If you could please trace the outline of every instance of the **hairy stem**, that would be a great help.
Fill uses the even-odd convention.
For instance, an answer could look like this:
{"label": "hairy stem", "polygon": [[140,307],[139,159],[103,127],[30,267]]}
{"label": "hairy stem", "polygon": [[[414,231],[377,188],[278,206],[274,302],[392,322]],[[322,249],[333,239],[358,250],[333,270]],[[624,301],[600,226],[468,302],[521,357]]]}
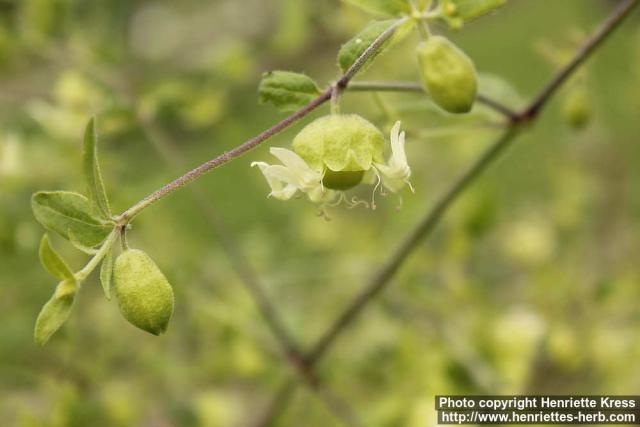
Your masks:
{"label": "hairy stem", "polygon": [[[348,84],[347,90],[357,92],[402,92],[427,93],[422,84],[417,82],[403,81],[353,81]],[[514,120],[518,115],[515,111],[499,102],[481,94],[478,94],[477,101],[501,114],[510,120]]]}
{"label": "hairy stem", "polygon": [[338,94],[346,88],[349,82],[362,68],[369,59],[374,56],[386,41],[390,39],[400,25],[406,22],[408,18],[403,18],[398,20],[375,39],[335,84],[331,86],[307,105],[265,131],[234,148],[206,162],[184,174],[143,199],[120,215],[116,221],[121,225],[127,224],[144,209],[165,196],[186,185],[210,171],[249,151],[295,123],[331,99],[333,94]]}
{"label": "hairy stem", "polygon": [[118,237],[120,232],[119,227],[115,227],[104,242],[98,251],[84,267],[74,275],[79,282],[84,280],[98,265],[106,255]]}

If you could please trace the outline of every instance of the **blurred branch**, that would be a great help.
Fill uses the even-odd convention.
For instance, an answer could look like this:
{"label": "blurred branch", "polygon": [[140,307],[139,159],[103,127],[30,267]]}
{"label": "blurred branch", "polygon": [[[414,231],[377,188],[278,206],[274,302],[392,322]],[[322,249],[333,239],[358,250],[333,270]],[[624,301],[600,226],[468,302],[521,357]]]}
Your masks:
{"label": "blurred branch", "polygon": [[489,147],[473,165],[469,168],[439,200],[408,236],[386,263],[372,278],[368,283],[319,339],[308,354],[306,359],[308,364],[315,365],[347,327],[351,325],[364,308],[389,284],[391,279],[403,263],[417,246],[435,227],[450,205],[475,179],[490,164],[509,146],[517,132],[516,128],[513,124],[500,138],[499,140]]}
{"label": "blurred branch", "polygon": [[[265,291],[259,277],[248,262],[246,257],[216,211],[209,198],[199,186],[189,186],[192,197],[200,209],[206,216],[209,224],[218,237],[223,250],[227,256],[240,280],[256,304],[269,329],[273,335],[285,358],[293,369],[304,377],[307,384],[312,389],[333,415],[349,427],[361,427],[362,425],[353,411],[348,404],[321,384],[312,371],[305,371],[304,358],[299,346],[287,331],[275,305]],[[181,166],[186,163],[180,152],[164,131],[151,120],[138,114],[137,121],[146,138],[151,142],[167,164]],[[257,426],[268,426],[272,424],[274,419],[278,418],[292,396],[297,384],[290,378],[277,391],[269,408]]]}
{"label": "blurred branch", "polygon": [[[568,78],[620,24],[637,4],[637,0],[626,0],[621,2],[608,19],[598,28],[577,53],[572,61],[563,68],[540,93],[531,104],[520,113],[515,113],[497,103],[483,97],[483,102],[508,117],[510,121],[510,125],[497,141],[488,147],[476,161],[463,173],[426,214],[387,262],[377,273],[330,326],[306,355],[298,370],[309,385],[313,385],[317,380],[313,373],[315,366],[333,345],[337,339],[357,318],[362,311],[388,286],[395,274],[413,251],[431,232],[438,224],[451,205],[512,143],[524,124],[534,121],[551,98]],[[283,411],[290,400],[292,385],[288,382],[277,393],[261,425],[269,425]],[[287,125],[302,117],[316,107],[330,99],[336,88],[346,89],[349,85],[349,79],[356,74],[347,72],[344,77],[308,106],[289,118]],[[356,83],[350,88],[358,90],[380,90],[423,91],[412,83]],[[361,425],[336,398],[325,390],[321,395],[334,412],[341,413],[350,425]]]}
{"label": "blurred branch", "polygon": [[[354,81],[348,84],[347,90],[357,92],[402,92],[427,93],[422,84],[416,82],[402,81]],[[515,111],[499,102],[479,93],[476,100],[511,120],[512,120],[518,115]]]}
{"label": "blurred branch", "polygon": [[567,80],[590,56],[624,20],[638,4],[638,0],[622,0],[617,6],[609,17],[602,23],[598,29],[594,31],[584,43],[572,60],[564,67],[560,71],[542,90],[533,103],[524,112],[520,114],[520,120],[529,121],[535,119],[539,113],[550,99]]}
{"label": "blurred branch", "polygon": [[428,237],[449,207],[480,174],[499,157],[512,142],[524,124],[534,121],[551,98],[567,79],[623,21],[637,4],[639,0],[622,0],[612,13],[586,41],[569,63],[558,72],[530,105],[512,119],[510,127],[483,153],[441,197],[411,232],[407,236],[404,241],[383,267],[375,274],[369,282],[330,326],[308,353],[306,359],[309,371],[313,368],[335,342],[338,337],[351,325],[368,304],[386,288],[395,274],[412,252],[424,238]]}
{"label": "blurred branch", "polygon": [[283,384],[277,389],[266,409],[264,413],[260,418],[252,427],[272,427],[281,416],[287,408],[292,398],[294,397],[297,386],[297,381],[293,378],[287,378]]}
{"label": "blurred branch", "polygon": [[[197,186],[188,187],[195,202],[199,208],[206,216],[207,220],[217,237],[234,270],[258,307],[262,316],[285,356],[290,358],[292,354],[299,354],[298,347],[284,326],[283,322],[265,291],[256,273],[249,263],[232,234],[228,232],[226,225],[216,211],[208,196]],[[138,123],[148,140],[151,141],[166,163],[176,166],[183,166],[186,162],[169,137],[150,119],[138,115]]]}

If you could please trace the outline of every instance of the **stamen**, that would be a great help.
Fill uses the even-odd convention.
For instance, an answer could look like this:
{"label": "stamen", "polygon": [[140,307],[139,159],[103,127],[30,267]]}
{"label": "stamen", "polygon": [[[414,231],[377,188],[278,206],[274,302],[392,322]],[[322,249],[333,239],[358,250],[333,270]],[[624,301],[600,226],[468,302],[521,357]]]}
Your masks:
{"label": "stamen", "polygon": [[371,204],[371,208],[372,210],[376,210],[377,206],[375,202],[375,197],[376,191],[380,188],[381,184],[381,178],[379,172],[374,166],[373,170],[376,176],[377,180],[376,185],[375,185],[372,193]]}
{"label": "stamen", "polygon": [[343,200],[346,200],[346,198],[343,192],[338,192],[338,196],[335,202],[328,202],[324,205],[331,207],[335,207],[339,205]]}
{"label": "stamen", "polygon": [[345,202],[347,203],[349,209],[353,209],[359,205],[364,205],[365,209],[369,209],[369,203],[363,200],[357,198],[357,196],[353,196],[351,200],[346,200],[345,198]]}
{"label": "stamen", "polygon": [[325,221],[330,222],[331,220],[325,208],[325,206],[324,204],[320,206],[318,212],[317,211],[317,216],[322,217]]}

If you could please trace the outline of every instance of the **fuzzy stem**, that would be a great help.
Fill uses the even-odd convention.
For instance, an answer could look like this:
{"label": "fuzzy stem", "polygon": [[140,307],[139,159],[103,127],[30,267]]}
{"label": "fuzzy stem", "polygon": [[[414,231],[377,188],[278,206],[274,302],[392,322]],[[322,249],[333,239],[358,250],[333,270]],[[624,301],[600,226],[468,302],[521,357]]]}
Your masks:
{"label": "fuzzy stem", "polygon": [[80,282],[87,278],[90,273],[94,270],[106,255],[111,248],[113,244],[116,240],[119,234],[118,227],[115,227],[104,242],[98,251],[85,266],[79,271],[75,274],[76,281]]}
{"label": "fuzzy stem", "polygon": [[376,54],[386,41],[390,39],[400,25],[404,24],[408,18],[403,18],[398,20],[378,36],[356,60],[337,82],[304,107],[265,131],[240,145],[204,163],[172,181],[135,204],[116,218],[117,223],[122,226],[127,224],[137,215],[146,208],[160,199],[180,188],[197,179],[206,173],[244,154],[298,121],[331,99],[333,92],[340,93],[346,88],[349,82],[362,68],[369,59]]}
{"label": "fuzzy stem", "polygon": [[[359,92],[404,92],[427,93],[421,83],[408,81],[351,81],[347,88],[348,91]],[[499,102],[485,95],[479,94],[477,97],[477,101],[501,114],[510,120],[514,120],[518,115],[515,111]]]}

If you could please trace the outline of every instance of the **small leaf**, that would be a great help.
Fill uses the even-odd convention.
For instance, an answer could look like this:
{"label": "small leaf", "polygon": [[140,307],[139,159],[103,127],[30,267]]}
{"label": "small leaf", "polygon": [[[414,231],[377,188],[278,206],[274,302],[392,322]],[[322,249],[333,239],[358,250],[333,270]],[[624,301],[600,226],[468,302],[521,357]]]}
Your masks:
{"label": "small leaf", "polygon": [[59,279],[73,279],[74,277],[72,272],[65,262],[55,250],[51,247],[48,236],[46,234],[42,237],[39,251],[39,255],[41,263],[50,274]]}
{"label": "small leaf", "polygon": [[77,286],[75,281],[71,280],[65,280],[59,283],[53,296],[43,307],[39,314],[35,324],[34,337],[35,341],[40,345],[44,345],[49,339],[64,323],[68,318],[73,306]]}
{"label": "small leaf", "polygon": [[367,12],[378,15],[387,16],[397,16],[404,13],[410,13],[411,8],[408,0],[343,0],[347,3],[357,7]]}
{"label": "small leaf", "polygon": [[455,5],[456,15],[464,21],[468,21],[474,19],[491,12],[507,3],[507,0],[450,0],[451,3]]}
{"label": "small leaf", "polygon": [[[383,21],[372,21],[357,35],[342,46],[338,54],[338,64],[342,72],[346,72],[355,62],[377,38],[398,21],[394,20],[385,20]],[[362,71],[369,65],[375,57],[394,44],[398,43],[409,31],[415,23],[409,19],[407,22],[396,29],[394,35],[390,38],[369,58]]]}
{"label": "small leaf", "polygon": [[75,237],[83,246],[94,247],[105,239],[112,227],[93,216],[88,198],[76,193],[60,191],[54,192],[37,192],[32,197],[32,208],[35,218],[47,229],[57,233],[68,240],[70,231]]}
{"label": "small leaf", "polygon": [[109,250],[106,255],[102,262],[100,273],[100,279],[102,286],[104,292],[107,299],[110,300],[111,296],[110,292],[113,273],[113,257],[112,250]]}
{"label": "small leaf", "polygon": [[259,97],[260,103],[271,103],[277,107],[281,112],[294,111],[305,106],[320,94],[320,90],[314,80],[303,74],[284,71],[273,71],[264,74],[259,86]]}
{"label": "small leaf", "polygon": [[97,147],[97,135],[94,118],[92,118],[87,125],[84,136],[83,153],[83,171],[87,187],[89,198],[95,213],[104,219],[110,219],[111,213],[102,178],[99,166]]}

